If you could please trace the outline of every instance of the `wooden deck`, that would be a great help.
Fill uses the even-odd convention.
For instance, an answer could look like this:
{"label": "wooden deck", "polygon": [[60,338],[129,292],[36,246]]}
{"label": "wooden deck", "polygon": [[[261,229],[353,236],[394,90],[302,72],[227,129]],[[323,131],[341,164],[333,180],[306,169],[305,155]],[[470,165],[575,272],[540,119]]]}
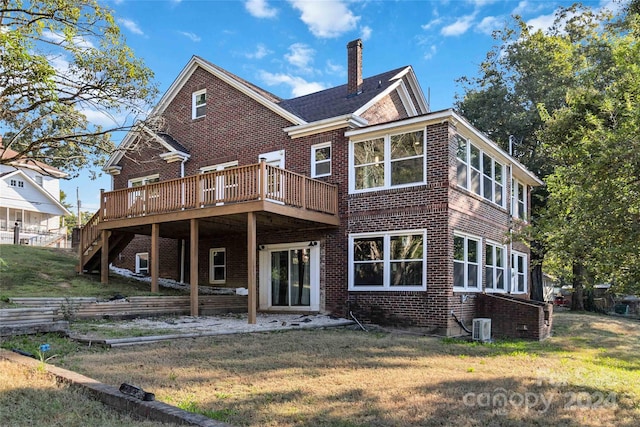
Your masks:
{"label": "wooden deck", "polygon": [[[180,238],[190,241],[190,277],[198,277],[198,242],[201,231],[211,235],[212,228],[227,231],[231,229],[242,230],[247,236],[248,261],[249,317],[251,324],[255,319],[256,290],[256,235],[258,228],[301,230],[315,228],[332,228],[339,225],[337,186],[262,163],[232,168],[176,179],[101,193],[100,209],[81,230],[79,272],[84,272],[88,265],[100,266],[102,283],[108,282],[108,265],[117,250],[122,250],[120,243],[126,245],[134,234],[145,234],[151,236],[150,271],[152,277],[151,290],[158,291],[158,237]],[[197,283],[191,283],[191,314],[198,315]]]}

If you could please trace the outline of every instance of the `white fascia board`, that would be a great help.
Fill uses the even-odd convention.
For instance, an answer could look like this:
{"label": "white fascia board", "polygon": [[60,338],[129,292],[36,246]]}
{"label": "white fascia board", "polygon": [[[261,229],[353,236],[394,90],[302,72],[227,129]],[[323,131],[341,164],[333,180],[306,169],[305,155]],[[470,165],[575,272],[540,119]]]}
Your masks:
{"label": "white fascia board", "polygon": [[419,114],[424,114],[430,112],[430,107],[427,100],[425,99],[424,94],[412,68],[411,71],[407,76],[407,80],[411,89],[413,92],[419,105]]}
{"label": "white fascia board", "polygon": [[202,60],[197,56],[193,56],[189,62],[184,68],[160,101],[157,106],[153,109],[151,114],[160,114],[173,99],[189,78],[198,67],[202,68],[226,83],[282,117],[296,125],[305,124],[304,120],[279,106],[240,82],[234,79]]}
{"label": "white fascia board", "polygon": [[390,130],[402,126],[409,126],[422,123],[429,124],[445,121],[450,119],[453,110],[443,110],[438,112],[420,116],[418,116],[386,123],[382,123],[361,129],[356,129],[348,131],[344,134],[348,137],[357,136],[370,133],[373,133]]}
{"label": "white fascia board", "polygon": [[348,114],[340,116],[334,117],[310,123],[289,127],[282,129],[293,139],[336,129],[347,127],[362,127],[368,124],[367,120],[355,114]]}
{"label": "white fascia board", "polygon": [[[118,175],[122,168],[114,165],[122,159],[124,151],[128,148],[129,145],[135,141],[138,133],[137,131],[130,130],[122,141],[117,150],[111,156],[103,168],[104,171],[112,175]],[[169,163],[176,161],[182,161],[190,158],[190,154],[176,150],[157,134],[146,127],[142,129],[149,134],[154,140],[167,150],[167,153],[160,154],[160,157]]]}
{"label": "white fascia board", "polygon": [[405,84],[404,80],[400,80],[401,84],[398,88],[398,93],[405,109],[410,116],[417,116],[418,112],[415,105],[414,105],[409,92]]}
{"label": "white fascia board", "polygon": [[386,96],[395,90],[401,84],[401,80],[398,80],[382,92],[373,98],[353,113],[355,115],[361,116],[365,112],[374,105],[379,102],[382,98]]}
{"label": "white fascia board", "polygon": [[424,115],[397,121],[375,125],[361,129],[355,129],[345,132],[345,136],[350,138],[355,137],[362,137],[369,134],[374,134],[384,132],[391,132],[396,128],[418,125],[426,125],[448,121],[455,127],[460,125],[464,126],[467,131],[482,142],[495,155],[500,158],[505,162],[513,166],[515,175],[526,178],[527,183],[533,186],[539,186],[545,183],[523,165],[503,150],[495,143],[452,109],[447,109]]}
{"label": "white fascia board", "polygon": [[6,175],[1,178],[5,179],[11,176],[19,175],[34,188],[41,193],[48,199],[57,207],[62,211],[62,215],[69,215],[72,213],[68,209],[61,204],[57,198],[56,198],[37,183],[21,170],[16,171]]}
{"label": "white fascia board", "polygon": [[544,185],[544,182],[517,160],[511,156],[483,133],[471,124],[462,116],[457,113],[453,110],[447,110],[451,111],[455,126],[459,123],[462,124],[496,154],[501,157],[514,168],[514,175],[525,178],[527,184],[534,186],[540,186]]}
{"label": "white fascia board", "polygon": [[411,71],[411,67],[406,67],[397,74],[388,80],[391,81],[396,80],[396,82],[365,104],[358,109],[352,114],[360,116],[371,107],[378,102],[383,98],[398,88],[398,86],[402,84],[402,79],[408,72],[410,75],[414,73],[409,73]]}
{"label": "white fascia board", "polygon": [[186,153],[179,151],[174,150],[170,152],[161,154],[160,155],[159,157],[164,160],[168,163],[170,163],[178,161],[182,161],[186,160],[190,158],[190,155]]}

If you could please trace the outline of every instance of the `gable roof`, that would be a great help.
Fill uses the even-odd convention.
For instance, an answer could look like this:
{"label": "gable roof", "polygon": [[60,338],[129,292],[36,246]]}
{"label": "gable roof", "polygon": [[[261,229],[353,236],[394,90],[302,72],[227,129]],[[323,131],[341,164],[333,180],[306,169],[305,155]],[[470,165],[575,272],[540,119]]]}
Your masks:
{"label": "gable roof", "polygon": [[402,67],[363,79],[362,92],[357,95],[348,95],[346,82],[345,84],[314,93],[295,98],[282,101],[279,105],[303,118],[308,122],[312,122],[354,113],[376,97],[387,90],[395,81],[394,77],[408,67]]}
{"label": "gable roof", "polygon": [[57,178],[65,178],[67,174],[54,167],[48,165],[42,162],[29,158],[20,158],[18,152],[10,148],[5,148],[0,142],[0,159],[14,159],[7,163],[15,168],[26,168]]}
{"label": "gable roof", "polygon": [[[143,126],[143,131],[149,134],[152,138],[156,142],[167,151],[159,156],[168,163],[176,161],[182,161],[190,157],[189,150],[177,141],[169,134],[160,132],[155,132]],[[107,173],[116,175],[120,173],[120,167],[116,165],[118,164],[124,155],[126,150],[136,139],[137,132],[129,131],[121,143],[119,149],[112,154],[103,168]]]}
{"label": "gable roof", "polygon": [[16,169],[15,171],[11,171],[4,173],[0,175],[0,179],[5,180],[12,177],[19,176],[26,182],[27,182],[34,188],[42,194],[50,201],[52,205],[53,205],[61,211],[59,212],[47,212],[47,213],[63,215],[69,215],[71,214],[66,207],[59,202],[59,200],[37,183],[20,169]]}
{"label": "gable roof", "polygon": [[294,124],[302,124],[306,121],[278,105],[280,98],[263,89],[262,89],[208,61],[194,55],[186,65],[161,99],[157,106],[153,109],[151,114],[160,115],[174,98],[198,67],[203,69],[257,102]]}
{"label": "gable roof", "polygon": [[[427,113],[428,106],[411,66],[402,67],[363,79],[362,91],[356,95],[348,95],[346,84],[299,97],[284,100],[269,92],[198,56],[194,55],[183,69],[156,106],[152,110],[151,115],[161,115],[196,70],[201,68],[292,123],[290,127],[283,129],[293,137],[337,127],[343,127],[346,121],[353,127],[359,127],[368,124],[360,115],[369,107],[393,90],[398,90],[411,115]],[[121,142],[119,149],[112,155],[102,169],[116,175],[119,171],[117,164],[123,156],[123,150],[135,141],[135,133],[131,130]],[[158,135],[171,152],[180,154],[182,159],[189,157],[187,150],[168,134]],[[408,90],[413,94],[418,105],[414,105]],[[167,152],[168,158],[174,160],[174,156]]]}

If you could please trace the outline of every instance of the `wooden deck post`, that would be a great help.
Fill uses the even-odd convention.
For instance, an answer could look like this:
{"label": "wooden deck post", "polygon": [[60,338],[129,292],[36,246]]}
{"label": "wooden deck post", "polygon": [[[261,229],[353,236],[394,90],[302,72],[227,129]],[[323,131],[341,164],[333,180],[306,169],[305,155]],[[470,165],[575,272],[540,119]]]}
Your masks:
{"label": "wooden deck post", "polygon": [[267,179],[266,158],[260,158],[259,179],[260,186],[259,191],[259,200],[265,200],[266,196],[268,183],[267,184]]}
{"label": "wooden deck post", "polygon": [[254,212],[248,212],[247,217],[247,248],[248,256],[247,260],[248,284],[248,324],[256,324],[256,266],[256,220]]}
{"label": "wooden deck post", "polygon": [[109,262],[109,241],[110,231],[106,230],[102,230],[101,233],[101,283],[104,284],[108,284]]}
{"label": "wooden deck post", "polygon": [[199,223],[197,219],[191,219],[190,222],[190,298],[191,304],[190,306],[191,316],[198,316],[198,250],[199,244],[198,240],[199,236]]}
{"label": "wooden deck post", "polygon": [[151,273],[151,292],[155,293],[159,292],[159,286],[158,282],[159,274],[159,232],[160,224],[156,223],[152,223],[151,244],[151,257],[150,261]]}

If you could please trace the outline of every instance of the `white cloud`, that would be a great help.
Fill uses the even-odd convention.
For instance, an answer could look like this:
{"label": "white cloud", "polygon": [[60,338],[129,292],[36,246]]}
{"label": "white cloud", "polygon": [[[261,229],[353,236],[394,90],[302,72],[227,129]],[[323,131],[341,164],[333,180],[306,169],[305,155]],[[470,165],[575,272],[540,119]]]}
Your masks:
{"label": "white cloud", "polygon": [[261,59],[270,54],[274,52],[268,49],[267,48],[264,44],[261,43],[256,46],[256,50],[253,52],[245,54],[246,57],[250,59]]}
{"label": "white cloud", "polygon": [[199,42],[201,41],[201,37],[191,32],[178,31],[178,33],[188,38],[192,41],[195,42]]}
{"label": "white cloud", "polygon": [[314,36],[322,38],[334,38],[354,29],[355,29],[360,17],[353,14],[348,8],[345,2],[338,0],[316,1],[294,0],[289,0],[292,6],[301,12],[301,20],[307,25]]}
{"label": "white cloud", "polygon": [[528,14],[535,13],[545,8],[549,4],[545,2],[531,2],[527,0],[521,0],[518,4],[516,8],[511,12],[511,15],[519,15],[521,16],[526,13]]}
{"label": "white cloud", "polygon": [[437,53],[437,49],[436,45],[430,45],[428,50],[427,51],[424,55],[424,59],[427,60],[431,59]]}
{"label": "white cloud", "polygon": [[[49,30],[43,30],[42,34],[43,38],[53,43],[61,45],[65,45],[66,41],[63,35],[53,32]],[[76,36],[71,39],[72,43],[75,47],[79,48],[90,49],[95,47],[90,41],[85,39],[81,37]]]}
{"label": "white cloud", "polygon": [[286,74],[279,73],[277,74],[272,73],[262,70],[259,74],[259,78],[269,86],[274,86],[284,84],[290,87],[292,96],[297,97],[316,92],[325,89],[323,84],[316,82],[308,82],[302,78]]}
{"label": "white cloud", "polygon": [[497,0],[466,0],[470,3],[477,7],[480,7],[492,4],[497,2]]}
{"label": "white cloud", "polygon": [[270,7],[266,0],[248,0],[245,4],[246,10],[253,16],[257,18],[272,18],[276,16],[278,11],[274,8]]}
{"label": "white cloud", "polygon": [[553,25],[555,18],[555,14],[550,14],[548,15],[541,15],[535,18],[530,19],[527,23],[528,26],[532,27],[532,32],[539,30],[546,31]]}
{"label": "white cloud", "polygon": [[464,16],[460,18],[453,23],[442,28],[441,35],[446,36],[458,36],[464,34],[470,28],[474,18],[475,18],[475,14],[471,15]]}
{"label": "white cloud", "polygon": [[485,34],[490,35],[496,30],[501,29],[504,25],[504,19],[497,17],[492,16],[488,16],[483,18],[481,22],[476,26],[477,31]]}
{"label": "white cloud", "polygon": [[126,28],[130,31],[135,34],[142,35],[144,35],[144,33],[140,28],[137,23],[129,19],[121,18],[117,18],[117,22]]}
{"label": "white cloud", "polygon": [[365,26],[361,28],[361,36],[360,36],[363,41],[366,41],[370,39],[372,33],[372,29],[368,26]]}
{"label": "white cloud", "polygon": [[326,64],[326,71],[328,74],[335,75],[345,75],[345,67],[339,64],[334,64],[332,61],[328,60]]}
{"label": "white cloud", "polygon": [[313,62],[313,55],[315,54],[315,50],[314,50],[307,45],[303,43],[296,43],[289,46],[289,53],[284,55],[285,59],[292,65],[304,70],[308,69],[309,64]]}
{"label": "white cloud", "polygon": [[420,27],[424,30],[428,30],[435,26],[440,25],[442,22],[442,18],[437,18],[432,20],[426,24],[424,24]]}

